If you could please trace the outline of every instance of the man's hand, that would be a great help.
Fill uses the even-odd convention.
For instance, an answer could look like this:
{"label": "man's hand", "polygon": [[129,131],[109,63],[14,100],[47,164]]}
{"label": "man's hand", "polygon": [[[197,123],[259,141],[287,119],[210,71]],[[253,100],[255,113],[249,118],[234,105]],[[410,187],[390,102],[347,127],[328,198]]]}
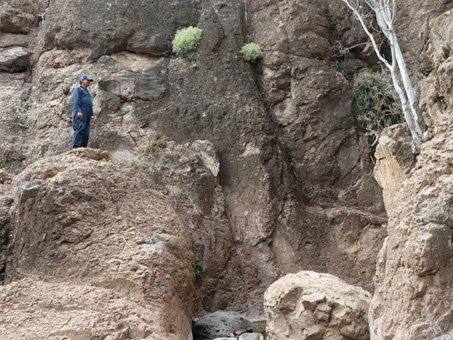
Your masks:
{"label": "man's hand", "polygon": [[77,114],[79,119],[81,119],[82,121],[83,117],[83,113],[82,112],[78,112]]}
{"label": "man's hand", "polygon": [[91,120],[91,125],[94,125],[95,124],[95,120],[93,117]]}

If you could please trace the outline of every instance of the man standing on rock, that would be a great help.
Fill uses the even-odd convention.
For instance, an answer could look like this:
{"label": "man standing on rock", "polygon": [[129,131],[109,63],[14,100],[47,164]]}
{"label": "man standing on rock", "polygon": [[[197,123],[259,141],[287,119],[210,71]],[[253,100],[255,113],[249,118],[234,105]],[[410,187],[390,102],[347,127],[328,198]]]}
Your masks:
{"label": "man standing on rock", "polygon": [[73,137],[73,148],[87,147],[90,133],[90,122],[93,126],[95,121],[93,111],[93,102],[92,97],[87,88],[90,86],[93,79],[86,75],[82,75],[80,78],[80,85],[73,90],[72,96],[73,112],[72,110],[73,130],[74,130]]}

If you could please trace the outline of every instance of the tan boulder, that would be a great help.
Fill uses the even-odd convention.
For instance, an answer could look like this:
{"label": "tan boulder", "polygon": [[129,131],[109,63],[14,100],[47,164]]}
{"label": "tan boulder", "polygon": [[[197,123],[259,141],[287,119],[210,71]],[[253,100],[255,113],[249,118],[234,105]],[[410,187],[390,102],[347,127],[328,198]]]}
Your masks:
{"label": "tan boulder", "polygon": [[275,282],[267,289],[264,298],[264,306],[268,323],[267,328],[268,340],[294,339],[327,340],[351,339],[364,340],[369,339],[368,322],[367,312],[371,295],[359,287],[355,287],[330,274],[321,274],[309,271],[303,271],[296,274],[289,274]]}
{"label": "tan boulder", "polygon": [[170,201],[143,170],[109,160],[106,152],[93,149],[78,149],[58,156],[44,159],[31,165],[13,179],[12,190],[14,196],[10,255],[7,260],[5,286],[0,289],[0,333],[2,339],[15,339],[19,336],[28,339],[143,339],[187,339],[191,330],[195,276],[195,261],[189,232],[175,211]]}
{"label": "tan boulder", "polygon": [[171,340],[175,337],[151,325],[156,312],[148,310],[150,304],[109,289],[98,287],[90,279],[83,282],[45,282],[34,276],[0,287],[0,332],[2,340],[26,339],[30,340],[93,339],[104,339],[108,340],[121,339]]}

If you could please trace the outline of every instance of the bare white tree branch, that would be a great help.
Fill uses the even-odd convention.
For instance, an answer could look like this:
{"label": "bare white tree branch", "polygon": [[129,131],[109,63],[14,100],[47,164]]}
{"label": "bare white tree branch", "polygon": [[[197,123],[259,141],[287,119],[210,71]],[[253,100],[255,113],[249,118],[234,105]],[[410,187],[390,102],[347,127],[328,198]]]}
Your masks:
{"label": "bare white tree branch", "polygon": [[[396,12],[396,4],[395,0],[342,0],[351,10],[372,42],[375,52],[381,62],[389,69],[392,76],[393,84],[401,102],[404,116],[415,142],[420,145],[424,140],[424,124],[421,124],[422,118],[419,113],[418,102],[419,104],[418,95],[420,94],[415,91],[410,78],[408,69],[402,52],[399,44],[394,24]],[[364,16],[362,11],[363,5],[368,6],[375,14],[378,25],[389,42],[392,56],[392,62],[387,61],[381,54],[374,37],[369,30],[364,20]]]}
{"label": "bare white tree branch", "polygon": [[[373,35],[372,34],[368,29],[364,21],[362,16],[356,8],[350,4],[350,1],[344,0],[343,0],[353,12],[355,16],[359,21],[361,23],[362,27],[366,33],[369,37],[372,43],[377,56],[378,56],[379,60],[390,69],[392,67],[391,66],[387,61],[381,54]],[[364,0],[367,2],[368,4],[368,0]]]}

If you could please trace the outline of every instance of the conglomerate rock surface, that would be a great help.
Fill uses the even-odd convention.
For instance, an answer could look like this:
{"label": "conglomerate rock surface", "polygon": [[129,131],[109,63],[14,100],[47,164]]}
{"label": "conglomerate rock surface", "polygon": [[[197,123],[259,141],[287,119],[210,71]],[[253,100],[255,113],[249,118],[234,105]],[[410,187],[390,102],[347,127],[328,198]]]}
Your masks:
{"label": "conglomerate rock surface", "polygon": [[274,282],[266,291],[264,297],[264,303],[267,320],[267,335],[269,340],[302,339],[347,340],[345,339],[365,340],[369,339],[368,318],[368,310],[371,294],[359,287],[355,287],[330,274],[323,274],[307,271],[303,271],[296,274],[289,274]]}
{"label": "conglomerate rock surface", "polygon": [[[0,98],[2,105],[1,128],[9,133],[0,143],[1,166],[13,175],[40,158],[63,153],[71,147],[71,89],[76,86],[80,75],[88,74],[96,79],[92,86],[96,124],[92,129],[90,146],[109,151],[114,159],[132,162],[144,154],[152,143],[165,137],[179,145],[207,139],[215,149],[219,163],[216,186],[205,188],[202,173],[192,170],[200,185],[193,185],[185,177],[179,178],[168,166],[159,179],[173,197],[195,196],[195,210],[181,205],[174,207],[192,234],[195,254],[207,269],[197,282],[196,314],[227,309],[245,312],[250,316],[263,315],[261,296],[268,285],[284,273],[306,269],[330,273],[371,290],[376,257],[386,233],[386,220],[380,189],[373,178],[367,138],[357,130],[350,108],[350,80],[355,71],[376,63],[369,50],[358,46],[354,61],[335,57],[337,42],[347,45],[366,41],[366,36],[358,30],[349,30],[341,18],[351,16],[338,1],[281,3],[268,1],[225,1],[221,0],[133,1],[58,1],[1,2],[2,12],[12,22],[25,21],[30,28],[10,33],[12,25],[1,33],[0,43],[5,49],[22,48],[28,55],[26,70],[10,68],[2,73]],[[184,56],[171,54],[171,42],[176,30],[190,25],[203,29],[202,39],[196,50]],[[240,47],[247,41],[255,41],[264,47],[264,60],[254,64],[245,62],[239,54]],[[30,114],[26,124],[17,125],[16,108]],[[159,166],[163,169],[170,159],[163,157]]]}
{"label": "conglomerate rock surface", "polygon": [[191,239],[189,232],[165,195],[159,189],[147,167],[135,168],[109,160],[107,153],[91,148],[66,153],[39,161],[28,167],[13,180],[11,192],[15,195],[11,213],[10,247],[5,274],[5,287],[0,287],[1,305],[0,330],[3,339],[61,339],[64,335],[71,339],[127,339],[131,338],[150,339],[187,339],[191,330],[195,273]]}
{"label": "conglomerate rock surface", "polygon": [[[42,337],[88,338],[187,337],[194,295],[195,315],[222,309],[246,312],[250,316],[263,315],[261,296],[270,283],[286,273],[307,270],[329,273],[372,291],[377,254],[388,231],[381,191],[373,177],[368,139],[357,129],[350,106],[352,76],[364,69],[380,69],[369,42],[341,1],[201,0],[154,1],[46,0],[10,0],[0,2],[0,131],[0,280],[8,284],[0,289],[2,315],[1,334],[34,334],[37,320],[42,323],[43,309],[48,308],[60,327],[44,327]],[[439,0],[422,3],[414,0],[399,2],[397,27],[402,33],[402,47],[407,56],[417,48],[427,15],[431,14],[430,35],[419,67],[423,76],[421,109],[435,139],[424,145],[416,158],[402,128],[383,137],[378,171],[390,220],[389,236],[379,258],[375,295],[371,311],[371,336],[380,339],[443,339],[450,332],[451,308],[445,302],[451,301],[451,247],[449,183],[452,57],[440,65],[436,61],[443,42],[452,40],[451,1]],[[96,124],[92,130],[90,146],[108,151],[113,161],[91,159],[102,152],[66,153],[71,148],[71,91],[83,73],[96,78],[90,90],[94,97]],[[175,227],[174,234],[155,228],[150,235],[138,227],[136,245],[129,238],[133,226],[153,217],[135,209],[156,199],[162,207],[156,214]],[[171,54],[171,41],[177,30],[191,25],[204,29],[198,49],[182,57]],[[168,263],[145,263],[152,275],[140,278],[140,268],[126,273],[122,270],[144,264],[132,256],[115,257],[114,250],[162,259],[172,255],[174,237],[180,237],[183,257],[168,267]],[[264,60],[251,64],[242,60],[238,50],[248,41],[258,42],[264,48]],[[80,326],[70,322],[78,311],[69,299],[71,295],[81,309],[78,319],[89,318],[101,326]],[[85,195],[88,190],[104,191],[116,185],[127,194]],[[207,269],[194,281],[195,256]],[[149,153],[149,146],[165,141],[168,149]],[[116,314],[127,322],[116,324],[114,304],[129,306]],[[144,316],[152,305],[164,319]],[[120,184],[115,184],[95,174],[104,171]],[[97,213],[80,217],[79,209],[93,208]],[[45,163],[47,170],[34,179],[32,173]],[[61,282],[67,285],[66,295],[54,290]],[[171,287],[179,288],[174,308]],[[31,165],[43,158],[61,154],[56,158]],[[124,227],[123,233],[115,234],[115,225]],[[113,206],[127,200],[127,207]],[[96,308],[93,296],[101,297]],[[70,310],[67,320],[61,312]],[[85,189],[74,189],[77,182]],[[112,208],[113,216],[103,210]]]}
{"label": "conglomerate rock surface", "polygon": [[[410,156],[409,148],[410,142],[408,131],[401,131],[401,127],[391,129],[381,137],[376,154],[377,160],[377,177],[384,190],[386,209],[389,215],[388,236],[380,253],[375,281],[376,290],[370,309],[371,339],[431,339],[444,340],[453,338],[453,256],[453,209],[453,175],[452,171],[453,143],[452,119],[453,107],[451,96],[453,85],[453,58],[451,57],[436,67],[435,72],[423,81],[424,98],[421,103],[431,129],[435,134],[434,138],[422,145],[419,155],[415,158]],[[445,29],[445,17],[434,23],[433,32],[441,29],[435,25],[441,23]],[[448,33],[453,31],[451,11],[444,16],[450,16]]]}

